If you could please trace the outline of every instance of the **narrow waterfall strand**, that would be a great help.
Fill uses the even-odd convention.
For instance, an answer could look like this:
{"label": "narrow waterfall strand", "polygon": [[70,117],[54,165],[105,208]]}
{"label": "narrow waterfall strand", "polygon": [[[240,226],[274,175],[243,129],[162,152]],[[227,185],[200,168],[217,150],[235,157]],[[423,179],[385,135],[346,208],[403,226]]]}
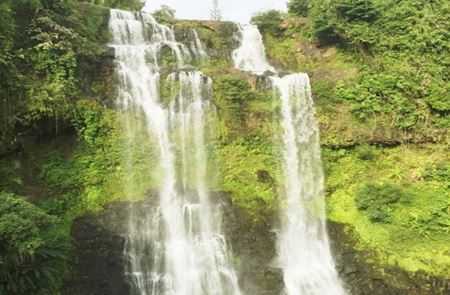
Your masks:
{"label": "narrow waterfall strand", "polygon": [[[307,74],[300,73],[279,77],[271,77],[271,83],[281,102],[281,120],[283,148],[284,193],[285,199],[282,205],[281,218],[281,226],[277,242],[277,261],[284,273],[285,290],[288,295],[344,295],[345,293],[337,274],[331,254],[325,224],[325,208],[323,192],[323,176],[320,149],[319,130],[315,115],[315,109],[311,94],[309,79]],[[267,62],[261,35],[255,25],[239,25],[241,38],[241,46],[233,52],[233,57],[236,68],[259,75],[267,71],[275,72],[274,68]]]}

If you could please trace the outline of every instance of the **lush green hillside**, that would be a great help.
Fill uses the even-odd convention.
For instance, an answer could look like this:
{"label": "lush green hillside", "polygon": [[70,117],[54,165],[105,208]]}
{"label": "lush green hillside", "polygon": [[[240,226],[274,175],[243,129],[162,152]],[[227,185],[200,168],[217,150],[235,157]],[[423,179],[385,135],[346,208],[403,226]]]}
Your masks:
{"label": "lush green hillside", "polygon": [[[107,24],[110,6],[134,9],[140,7],[139,1],[99,1],[103,6],[98,6],[87,1],[7,0],[0,4],[0,200],[0,294],[57,294],[61,281],[69,275],[68,260],[71,247],[70,226],[73,218],[89,209],[98,209],[99,200],[94,200],[99,194],[98,189],[109,175],[107,171],[117,158],[108,159],[106,154],[95,152],[112,148],[114,136],[108,135],[109,113],[97,103],[106,92],[102,90],[104,81],[109,74],[102,72],[102,64],[107,51],[104,45],[108,38]],[[99,171],[105,171],[104,175],[99,175]]]}
{"label": "lush green hillside", "polygon": [[253,20],[264,32],[269,58],[280,67],[292,71],[306,71],[312,75],[314,94],[319,110],[324,160],[326,170],[329,219],[354,227],[360,249],[372,250],[376,255],[371,258],[388,265],[397,265],[409,271],[423,270],[436,275],[448,276],[450,272],[449,246],[450,242],[450,201],[449,186],[450,174],[448,141],[450,100],[449,93],[449,21],[450,4],[446,1],[349,1],[345,0],[323,1],[291,0],[290,15],[283,15],[274,11],[257,15]]}

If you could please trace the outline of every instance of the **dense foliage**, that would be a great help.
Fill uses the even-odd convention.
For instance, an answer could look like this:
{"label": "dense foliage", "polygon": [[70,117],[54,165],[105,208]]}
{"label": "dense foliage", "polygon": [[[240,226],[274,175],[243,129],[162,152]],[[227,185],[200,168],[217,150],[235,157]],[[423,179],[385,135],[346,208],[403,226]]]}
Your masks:
{"label": "dense foliage", "polygon": [[61,277],[66,272],[65,263],[65,250],[63,241],[57,241],[58,245],[46,235],[55,218],[47,214],[42,210],[23,199],[10,193],[0,192],[0,294],[48,294],[58,290],[54,288],[60,283]]}
{"label": "dense foliage", "polygon": [[366,211],[371,221],[378,222],[390,222],[389,214],[393,209],[394,205],[400,201],[405,201],[408,197],[400,187],[390,183],[384,183],[380,185],[370,183],[356,191],[355,201],[358,209]]}
{"label": "dense foliage", "polygon": [[107,34],[98,28],[105,27],[108,10],[101,7],[82,2],[90,2],[117,7],[137,8],[142,4],[138,1],[118,1],[34,0],[7,0],[0,3],[0,15],[2,19],[0,26],[0,102],[1,106],[0,127],[0,154],[18,147],[23,139],[23,130],[39,122],[49,122],[47,128],[54,133],[58,133],[71,105],[80,94],[83,85],[82,68],[86,61],[93,63],[92,56],[97,55],[107,39]]}
{"label": "dense foliage", "polygon": [[162,5],[160,8],[153,12],[153,16],[159,20],[162,21],[169,21],[174,20],[176,11],[170,7],[166,5]]}
{"label": "dense foliage", "polygon": [[317,104],[324,155],[329,216],[333,220],[347,224],[355,230],[359,249],[371,249],[370,259],[376,260],[381,273],[385,273],[384,265],[396,266],[414,272],[420,270],[445,276],[449,273],[450,261],[448,253],[450,214],[448,187],[448,132],[450,124],[449,113],[449,33],[447,29],[450,25],[448,17],[450,6],[448,1],[338,0],[319,1],[292,0],[288,2],[289,16],[284,16],[279,25],[284,31],[280,36],[274,31],[265,31],[264,38],[269,59],[280,68],[308,72],[313,82],[313,93]]}
{"label": "dense foliage", "polygon": [[290,13],[297,16],[307,16],[309,12],[310,8],[310,4],[308,0],[291,0],[287,2],[287,5]]}
{"label": "dense foliage", "polygon": [[[139,1],[15,0],[8,0],[0,2],[0,209],[0,294],[57,294],[64,278],[69,274],[68,259],[70,252],[70,224],[75,217],[88,209],[95,210],[95,206],[102,201],[102,192],[99,188],[105,179],[98,175],[100,170],[106,171],[117,158],[94,156],[97,148],[109,149],[110,145],[103,132],[107,132],[108,116],[103,119],[103,110],[93,101],[86,103],[80,98],[98,94],[102,86],[98,81],[101,77],[93,78],[85,73],[86,66],[92,66],[99,63],[108,36],[106,28],[108,9],[94,4],[125,8],[138,8],[143,4]],[[37,148],[45,138],[53,138],[77,132],[79,140],[84,143],[78,150],[77,157],[69,161],[52,144],[41,150]],[[24,195],[31,199],[40,200],[39,204],[33,205],[17,195]]]}
{"label": "dense foliage", "polygon": [[354,117],[363,122],[379,116],[386,116],[392,126],[403,132],[428,137],[439,129],[441,133],[450,126],[449,113],[450,109],[448,71],[450,67],[448,38],[450,37],[448,32],[450,7],[448,1],[426,1],[354,0],[304,1],[293,0],[288,3],[291,15],[303,15],[304,6],[309,7],[308,21],[292,25],[292,20],[285,23],[291,25],[286,34],[300,34],[321,46],[338,46],[351,62],[357,65],[359,73],[352,79],[339,81],[332,99],[347,104]]}
{"label": "dense foliage", "polygon": [[252,23],[258,26],[259,30],[263,33],[267,33],[277,37],[281,37],[284,30],[281,25],[283,21],[283,15],[280,11],[276,10],[270,10],[268,11],[261,12],[254,15],[251,20]]}

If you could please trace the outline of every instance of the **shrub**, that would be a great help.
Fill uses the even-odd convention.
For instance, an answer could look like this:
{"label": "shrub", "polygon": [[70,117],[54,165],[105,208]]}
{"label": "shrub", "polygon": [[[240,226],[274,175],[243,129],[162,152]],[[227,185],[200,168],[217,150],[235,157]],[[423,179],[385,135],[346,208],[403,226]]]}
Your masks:
{"label": "shrub", "polygon": [[55,12],[62,15],[67,15],[71,12],[68,4],[67,1],[61,0],[41,0],[42,5],[47,9]]}
{"label": "shrub", "polygon": [[308,0],[289,0],[287,4],[289,13],[293,15],[302,16],[307,16],[310,8],[310,4]]}
{"label": "shrub", "polygon": [[170,21],[174,19],[175,17],[176,10],[175,10],[170,7],[166,5],[162,5],[159,9],[154,11],[153,14],[153,16],[159,20],[164,21]]}
{"label": "shrub", "polygon": [[108,7],[121,9],[126,10],[139,10],[143,7],[144,1],[138,0],[79,0],[77,1],[84,2],[88,2],[93,4],[100,5]]}
{"label": "shrub", "polygon": [[336,19],[329,7],[317,7],[311,12],[312,26],[312,32],[315,37],[319,43],[321,45],[336,44],[341,43],[341,37],[337,32],[337,24]]}
{"label": "shrub", "polygon": [[369,0],[341,0],[336,3],[334,7],[337,15],[346,19],[351,22],[359,21],[370,22],[368,23],[375,21],[377,18],[379,13],[376,6],[374,5],[373,1]]}
{"label": "shrub", "polygon": [[355,148],[356,155],[362,160],[367,161],[373,160],[375,157],[374,149],[373,149],[368,145],[360,145]]}
{"label": "shrub", "polygon": [[435,165],[430,165],[426,166],[422,174],[422,178],[427,181],[446,181],[450,183],[450,168],[447,163],[443,162],[441,162]]}
{"label": "shrub", "polygon": [[450,93],[450,86],[449,84],[445,85],[441,85],[433,84],[429,94],[425,99],[427,103],[433,110],[437,111],[446,112],[450,111],[450,101],[448,97],[448,93]]}
{"label": "shrub", "polygon": [[264,12],[260,12],[253,16],[251,20],[251,23],[258,26],[259,30],[263,33],[267,33],[275,37],[281,37],[284,31],[282,27],[283,18],[283,14],[278,10],[269,10]]}
{"label": "shrub", "polygon": [[401,187],[395,184],[389,183],[385,183],[380,185],[376,184],[368,184],[358,190],[357,190],[355,198],[356,205],[359,210],[365,211],[372,222],[386,223],[390,223],[390,212],[392,211],[395,204],[401,201],[406,201],[408,196],[407,192]]}
{"label": "shrub", "polygon": [[10,193],[0,192],[0,294],[53,294],[57,286],[57,281],[60,281],[63,274],[58,266],[65,261],[64,250],[64,244],[59,241],[54,243],[50,242],[46,242],[45,234],[53,223],[54,219],[42,210],[23,199]]}

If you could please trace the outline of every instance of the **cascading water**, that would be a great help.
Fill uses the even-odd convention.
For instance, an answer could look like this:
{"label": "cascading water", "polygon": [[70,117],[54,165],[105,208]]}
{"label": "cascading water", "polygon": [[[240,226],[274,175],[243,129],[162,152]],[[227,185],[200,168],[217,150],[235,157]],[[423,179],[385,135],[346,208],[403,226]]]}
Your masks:
{"label": "cascading water", "polygon": [[196,30],[192,29],[190,29],[188,35],[189,33],[190,46],[189,46],[194,56],[196,56],[202,60],[206,60],[208,59],[208,55],[207,54],[204,50],[203,48],[197,32]]}
{"label": "cascading water", "polygon": [[266,59],[265,48],[262,39],[262,37],[257,27],[253,25],[243,25],[237,24],[239,30],[240,38],[240,47],[232,53],[232,57],[236,68],[245,71],[251,72],[257,74],[262,74],[267,71],[275,72],[275,69],[268,63]]}
{"label": "cascading water", "polygon": [[287,294],[319,295],[326,294],[344,294],[331,256],[325,224],[325,210],[323,192],[323,176],[320,151],[319,130],[315,117],[315,110],[308,76],[302,73],[289,75],[282,78],[272,77],[273,85],[278,89],[281,100],[281,124],[284,130],[283,138],[284,146],[283,150],[285,183],[284,188],[286,199],[283,209],[282,224],[277,245],[279,262],[284,270],[284,278]]}
{"label": "cascading water", "polygon": [[[315,118],[315,109],[311,94],[309,79],[307,74],[300,73],[279,77],[271,77],[271,82],[281,101],[281,124],[283,131],[283,156],[284,186],[283,191],[286,198],[282,207],[281,226],[278,237],[277,246],[277,262],[283,270],[286,293],[290,295],[341,295],[345,293],[338,277],[330,251],[325,222],[325,214],[323,190],[323,174],[322,169],[318,125]],[[261,35],[256,26],[250,25],[240,26],[240,31],[242,38],[241,47],[234,51],[233,56],[235,66],[239,69],[260,75],[266,71],[276,72],[267,62]]]}
{"label": "cascading water", "polygon": [[[125,251],[125,257],[128,262],[127,275],[132,286],[134,294],[145,295],[169,294],[178,295],[240,295],[238,286],[236,274],[229,264],[229,256],[225,240],[220,231],[221,214],[220,207],[211,203],[207,183],[207,150],[205,146],[205,122],[207,115],[212,114],[211,96],[212,80],[196,70],[188,71],[180,69],[188,62],[206,57],[196,33],[192,33],[194,37],[188,46],[176,42],[173,31],[168,27],[157,23],[150,14],[111,10],[109,27],[113,37],[110,46],[114,49],[116,62],[116,74],[119,81],[117,103],[119,108],[135,117],[143,113],[149,134],[155,140],[159,156],[159,165],[160,182],[158,190],[159,200],[153,205],[130,205]],[[160,93],[161,83],[160,65],[164,47],[168,49],[176,58],[179,70],[169,75],[164,82],[169,86],[172,99],[168,104],[164,102]]]}

